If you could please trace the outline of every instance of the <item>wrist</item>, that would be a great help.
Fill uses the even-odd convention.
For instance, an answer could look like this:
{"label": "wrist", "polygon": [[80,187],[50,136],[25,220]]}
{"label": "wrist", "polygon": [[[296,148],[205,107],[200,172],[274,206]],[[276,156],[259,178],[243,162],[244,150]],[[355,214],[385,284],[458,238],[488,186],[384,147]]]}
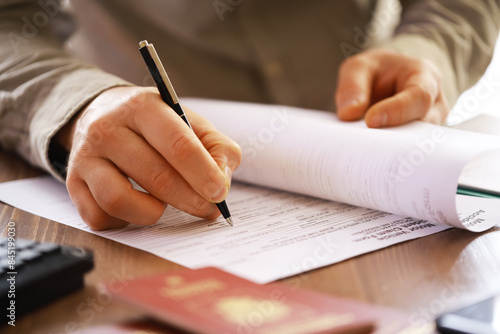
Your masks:
{"label": "wrist", "polygon": [[55,170],[62,178],[66,178],[67,171],[67,167],[69,156],[69,152],[71,151],[72,141],[75,125],[76,121],[81,113],[80,111],[72,117],[54,136],[51,140],[49,146],[48,154],[49,160],[52,166]]}
{"label": "wrist", "polygon": [[69,120],[55,135],[52,140],[52,142],[63,148],[68,152],[72,151],[71,150],[73,137],[76,122],[83,109],[82,109]]}

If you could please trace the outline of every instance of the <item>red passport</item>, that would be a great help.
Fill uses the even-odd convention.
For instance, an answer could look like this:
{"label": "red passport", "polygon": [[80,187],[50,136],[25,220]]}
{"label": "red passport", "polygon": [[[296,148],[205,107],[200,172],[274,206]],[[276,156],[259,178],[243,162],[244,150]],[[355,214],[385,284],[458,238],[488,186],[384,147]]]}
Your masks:
{"label": "red passport", "polygon": [[132,280],[121,290],[115,293],[118,298],[140,308],[148,315],[181,329],[197,333],[238,334],[293,333],[371,333],[384,328],[399,331],[407,327],[405,320],[407,316],[402,317],[400,312],[345,299],[328,296],[301,289],[295,289],[283,283],[273,283],[265,285],[259,285],[215,268],[210,267],[196,270],[185,269]]}

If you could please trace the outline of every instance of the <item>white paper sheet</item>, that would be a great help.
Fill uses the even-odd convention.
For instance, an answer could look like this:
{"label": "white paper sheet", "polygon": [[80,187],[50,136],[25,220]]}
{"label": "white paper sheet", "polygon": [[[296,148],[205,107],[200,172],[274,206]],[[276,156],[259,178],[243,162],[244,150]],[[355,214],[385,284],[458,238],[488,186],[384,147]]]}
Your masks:
{"label": "white paper sheet", "polygon": [[[463,206],[464,201],[457,201],[457,187],[459,178],[465,166],[476,156],[500,153],[500,140],[495,136],[458,130],[421,122],[414,122],[403,126],[386,129],[370,129],[361,121],[352,123],[342,122],[332,113],[288,107],[201,99],[184,99],[183,103],[207,118],[222,132],[234,139],[242,147],[243,161],[240,167],[234,174],[234,178],[250,183],[397,214],[478,231],[486,230],[500,222],[500,199],[489,214],[497,219],[485,219],[471,227],[461,223],[460,216],[469,216],[483,207]],[[500,171],[500,159],[493,166],[496,171]],[[480,204],[483,199],[476,199],[475,204]]]}
{"label": "white paper sheet", "polygon": [[[94,233],[142,249],[190,268],[216,266],[257,283],[264,283],[330,264],[403,241],[420,237],[447,229],[451,225],[479,232],[500,222],[500,200],[457,196],[456,191],[459,177],[464,167],[473,157],[500,148],[497,137],[458,131],[419,122],[391,129],[367,129],[363,122],[341,123],[333,114],[282,107],[184,98],[184,103],[213,122],[217,128],[237,141],[242,148],[244,161],[233,177],[243,183],[233,183],[227,200],[236,226],[231,227],[224,220],[206,221],[169,208],[159,222],[149,227],[130,226],[125,228]],[[88,231],[69,198],[65,187],[49,177],[0,184],[0,200],[40,216]],[[281,191],[247,185],[250,183],[275,188]]]}
{"label": "white paper sheet", "polygon": [[191,216],[169,207],[158,223],[148,227],[129,226],[125,228],[99,232],[91,231],[81,219],[71,201],[64,186],[49,176],[8,182],[0,184],[0,200],[11,205],[40,216],[138,248],[193,269],[208,266],[216,266],[237,275],[258,283],[265,283],[331,264],[397,243],[435,233],[449,228],[449,226],[433,224],[425,221],[402,217],[381,212],[294,194],[255,187],[240,183],[233,184],[227,202],[236,223],[231,228],[223,219],[208,221]]}

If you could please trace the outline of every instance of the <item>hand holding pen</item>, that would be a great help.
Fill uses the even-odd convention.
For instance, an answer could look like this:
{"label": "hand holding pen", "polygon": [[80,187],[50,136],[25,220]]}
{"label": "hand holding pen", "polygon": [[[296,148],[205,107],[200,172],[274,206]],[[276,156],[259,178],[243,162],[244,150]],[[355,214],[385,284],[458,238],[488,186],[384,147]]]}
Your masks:
{"label": "hand holding pen", "polygon": [[[169,78],[159,58],[153,45],[144,40],[139,43],[140,51],[157,87],[164,102],[175,111],[191,130],[193,129],[178,99],[177,95]],[[223,216],[230,225],[233,226],[233,222],[225,200],[220,202],[216,202],[217,207]],[[224,166],[224,170],[227,170],[228,166]],[[230,180],[228,179],[228,189]],[[203,173],[203,170],[199,171]]]}
{"label": "hand holding pen", "polygon": [[[212,220],[221,215],[215,203],[222,202],[227,196],[231,172],[237,168],[241,159],[241,151],[238,145],[228,137],[220,133],[204,118],[186,109],[193,131],[163,100],[155,87],[112,87],[97,96],[57,133],[54,139],[70,152],[67,170],[66,184],[71,198],[83,220],[95,231],[124,226],[130,223],[140,225],[154,224],[161,216],[167,204],[193,215]],[[147,193],[133,189],[128,178],[135,180]]]}

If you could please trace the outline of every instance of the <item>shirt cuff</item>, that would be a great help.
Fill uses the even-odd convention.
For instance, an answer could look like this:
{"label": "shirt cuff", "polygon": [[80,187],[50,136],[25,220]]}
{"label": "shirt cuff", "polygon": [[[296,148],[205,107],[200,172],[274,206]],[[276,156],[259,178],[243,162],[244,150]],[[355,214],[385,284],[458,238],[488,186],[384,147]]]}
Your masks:
{"label": "shirt cuff", "polygon": [[[120,78],[95,68],[82,68],[67,74],[55,85],[34,116],[30,126],[30,145],[33,150],[31,155],[32,163],[48,171],[58,180],[64,182],[67,161],[67,155],[60,151],[54,152],[50,144],[52,139],[55,135],[73,116],[102,92],[113,87],[122,86],[131,86],[132,84]],[[52,149],[51,154],[49,158],[49,149]],[[55,147],[56,151],[62,149]]]}

